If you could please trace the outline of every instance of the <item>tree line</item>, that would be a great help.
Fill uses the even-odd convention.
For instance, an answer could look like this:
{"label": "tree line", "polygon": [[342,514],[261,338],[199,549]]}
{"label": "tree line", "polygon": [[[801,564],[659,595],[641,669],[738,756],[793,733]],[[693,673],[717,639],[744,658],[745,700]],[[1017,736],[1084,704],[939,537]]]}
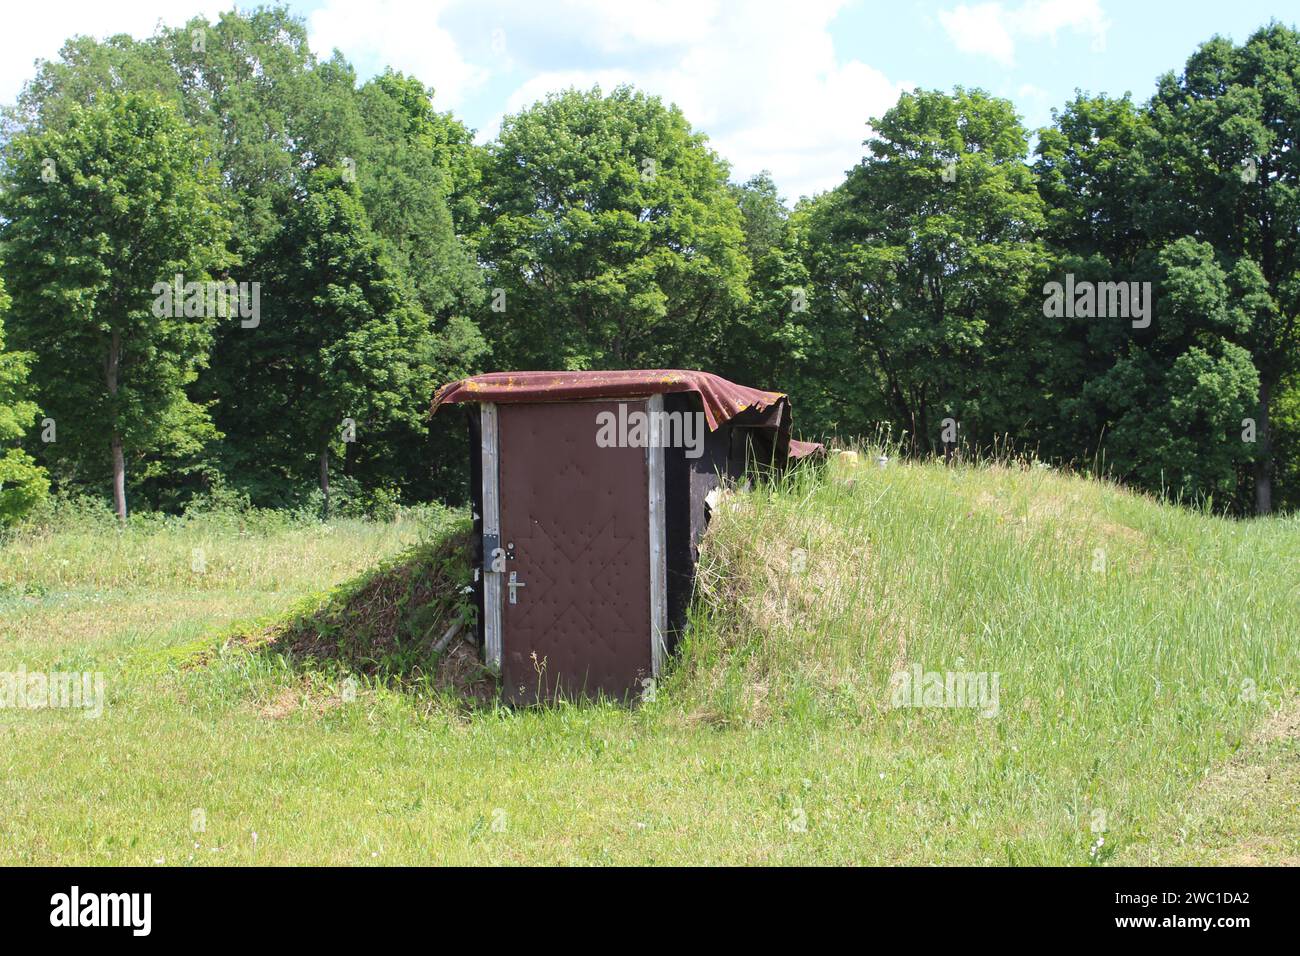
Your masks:
{"label": "tree line", "polygon": [[468,454],[459,416],[426,415],[436,385],[485,369],[693,367],[791,394],[804,437],[852,437],[886,425],[916,456],[1012,445],[1044,461],[1104,472],[1140,488],[1241,513],[1265,513],[1300,502],[1300,34],[1273,22],[1239,45],[1218,36],[1203,44],[1144,101],[1078,93],[1043,130],[1027,130],[1010,102],[975,89],[913,90],[871,123],[864,156],[836,188],[788,206],[766,173],[741,184],[677,108],[632,87],[562,91],[504,120],[495,141],[481,146],[417,78],[390,71],[361,83],[343,56],[315,57],[301,21],[276,6],[161,29],[148,39],[75,37],[28,82],[0,131],[0,522],[12,520],[55,490],[111,495],[116,508],[182,509],[197,496],[229,492],[263,507],[367,508],[462,495]]}

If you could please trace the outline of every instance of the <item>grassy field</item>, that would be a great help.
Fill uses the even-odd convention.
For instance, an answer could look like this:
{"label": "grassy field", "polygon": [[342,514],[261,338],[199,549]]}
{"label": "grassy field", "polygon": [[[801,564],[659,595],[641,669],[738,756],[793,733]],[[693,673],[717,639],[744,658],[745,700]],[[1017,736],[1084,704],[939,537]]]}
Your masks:
{"label": "grassy field", "polygon": [[[282,614],[298,599],[338,583],[446,527],[445,519],[245,527],[233,519],[21,533],[0,548],[0,669],[102,671],[108,700],[98,720],[65,710],[0,710],[0,863],[175,864],[253,863],[1282,863],[1300,859],[1300,709],[1300,520],[1236,522],[1183,510],[1044,469],[871,463],[729,498],[713,523],[702,564],[702,596],[688,643],[651,700],[638,707],[564,706],[529,711],[469,710],[446,698],[364,683],[354,700],[334,674],[295,668],[269,654],[230,649],[198,667],[184,664],[237,620]],[[984,680],[983,707],[899,706],[896,674],[920,672]]]}

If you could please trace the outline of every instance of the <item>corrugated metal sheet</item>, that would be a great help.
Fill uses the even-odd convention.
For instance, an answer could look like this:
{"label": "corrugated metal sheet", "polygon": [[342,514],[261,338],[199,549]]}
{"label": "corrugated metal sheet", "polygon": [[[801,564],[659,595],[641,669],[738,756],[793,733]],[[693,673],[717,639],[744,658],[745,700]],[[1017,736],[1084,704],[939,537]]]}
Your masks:
{"label": "corrugated metal sheet", "polygon": [[784,394],[741,386],[710,373],[693,370],[656,369],[652,370],[494,372],[471,377],[442,386],[433,399],[433,411],[444,404],[471,402],[517,403],[643,397],[655,394],[692,392],[699,396],[707,423],[712,431],[748,409],[760,412],[783,405],[778,416],[784,426],[780,429],[790,457],[800,458],[822,449],[820,444],[789,439],[789,402]]}

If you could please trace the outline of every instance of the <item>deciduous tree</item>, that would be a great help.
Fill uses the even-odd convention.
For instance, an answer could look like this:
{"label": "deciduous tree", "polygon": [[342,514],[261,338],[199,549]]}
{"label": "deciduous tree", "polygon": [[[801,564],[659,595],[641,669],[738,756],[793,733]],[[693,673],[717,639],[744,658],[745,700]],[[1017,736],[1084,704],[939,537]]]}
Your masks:
{"label": "deciduous tree", "polygon": [[44,446],[59,475],[110,476],[116,513],[126,519],[127,462],[142,464],[161,453],[191,452],[215,434],[205,409],[192,402],[185,391],[207,359],[216,314],[180,314],[156,309],[157,285],[181,273],[187,282],[204,282],[227,261],[223,246],[229,227],[218,199],[219,181],[204,144],[171,105],[150,94],[106,94],[89,107],[71,104],[64,128],[18,135],[6,150],[0,208],[5,220],[3,245],[14,304],[10,330],[17,347],[33,354],[32,377],[40,404],[57,425],[58,441]]}
{"label": "deciduous tree", "polygon": [[488,262],[490,296],[484,324],[498,364],[507,368],[592,368],[704,364],[721,349],[728,315],[746,298],[747,263],[739,208],[727,183],[727,168],[676,108],[626,86],[610,92],[567,90],[504,120],[485,173],[486,224],[479,253]]}
{"label": "deciduous tree", "polygon": [[31,457],[19,448],[3,446],[22,437],[38,411],[35,404],[25,398],[29,355],[5,350],[4,320],[10,300],[0,282],[0,526],[13,522],[27,512],[48,493],[48,481],[44,472]]}
{"label": "deciduous tree", "polygon": [[[1043,224],[1043,205],[1026,162],[1027,136],[1010,102],[959,88],[953,94],[919,90],[906,94],[873,125],[866,158],[849,172],[846,182],[817,204],[809,223],[810,274],[819,320],[835,327],[834,352],[826,356],[830,368],[858,367],[864,371],[845,380],[846,390],[868,394],[879,389],[891,415],[909,434],[914,448],[930,449],[940,443],[940,418],[950,414],[961,421],[967,438],[989,440],[1021,399],[1004,388],[993,388],[994,362],[1017,359],[1004,349],[1011,317],[1031,305],[1030,292],[1045,260],[1038,234]],[[1003,383],[1024,382],[1024,374],[1005,370],[997,374]]]}
{"label": "deciduous tree", "polygon": [[1254,459],[1255,510],[1262,515],[1272,511],[1275,456],[1272,440],[1272,410],[1282,382],[1300,367],[1300,159],[1300,34],[1275,22],[1255,33],[1241,47],[1220,36],[1206,42],[1188,59],[1181,73],[1162,76],[1150,107],[1155,135],[1148,141],[1154,186],[1149,219],[1154,229],[1171,240],[1186,235],[1209,243],[1230,271],[1244,264],[1264,279],[1250,302],[1251,319],[1240,340],[1258,373],[1257,444]]}

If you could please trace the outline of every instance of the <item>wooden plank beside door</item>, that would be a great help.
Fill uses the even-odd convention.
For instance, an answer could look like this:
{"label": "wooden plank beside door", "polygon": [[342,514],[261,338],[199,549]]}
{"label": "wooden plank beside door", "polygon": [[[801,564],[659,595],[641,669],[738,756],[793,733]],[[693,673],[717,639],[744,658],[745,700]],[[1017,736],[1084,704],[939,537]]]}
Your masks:
{"label": "wooden plank beside door", "polygon": [[666,646],[667,588],[666,563],[665,456],[663,442],[663,422],[664,401],[662,395],[653,395],[646,404],[649,415],[650,431],[647,455],[649,498],[648,516],[649,524],[650,572],[651,660],[653,679],[659,678]]}
{"label": "wooden plank beside door", "polygon": [[[494,403],[482,403],[481,408],[481,429],[483,532],[485,539],[492,535],[500,543],[499,448],[498,409]],[[494,671],[499,671],[501,663],[502,641],[502,572],[492,570],[494,556],[485,550],[483,557],[483,588],[484,606],[485,664]]]}

